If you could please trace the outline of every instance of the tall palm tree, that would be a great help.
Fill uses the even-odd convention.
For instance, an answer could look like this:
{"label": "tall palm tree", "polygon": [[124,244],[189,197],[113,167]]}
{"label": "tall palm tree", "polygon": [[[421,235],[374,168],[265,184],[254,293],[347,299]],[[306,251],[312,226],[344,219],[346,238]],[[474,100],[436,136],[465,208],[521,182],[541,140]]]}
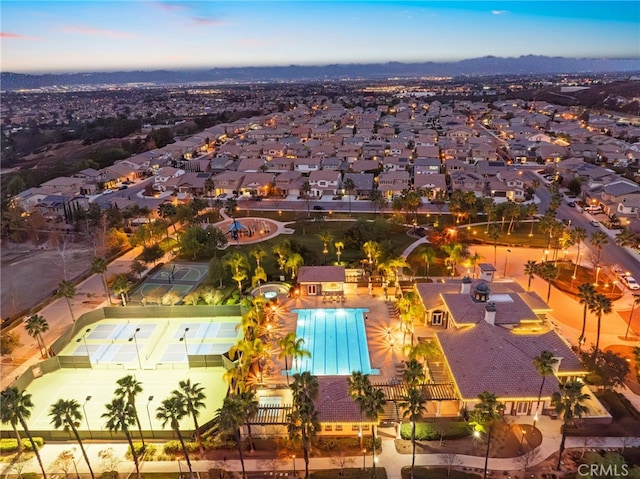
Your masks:
{"label": "tall palm tree", "polygon": [[311,447],[311,443],[319,429],[318,413],[315,407],[315,402],[317,398],[319,387],[317,378],[308,372],[294,374],[294,379],[291,385],[293,400],[293,410],[289,417],[289,422],[288,426],[290,439],[300,438],[302,442],[305,465],[305,479],[309,478],[309,459]]}
{"label": "tall palm tree", "polygon": [[49,324],[42,315],[34,314],[27,319],[25,323],[25,329],[30,337],[35,338],[41,351],[44,350],[43,356],[48,358],[49,356],[48,349],[43,338],[43,334],[49,330]]}
{"label": "tall palm tree", "polygon": [[334,243],[334,246],[336,250],[337,260],[338,264],[340,264],[341,255],[344,248],[345,247],[344,242],[340,241],[338,241]]}
{"label": "tall palm tree", "polygon": [[552,375],[554,371],[554,365],[558,362],[551,351],[542,351],[539,356],[534,357],[533,362],[537,372],[542,376],[542,381],[540,386],[536,408],[536,413],[534,417],[533,427],[535,427],[536,421],[540,407],[541,397],[547,375],[548,376]]}
{"label": "tall palm tree", "polygon": [[607,314],[611,313],[612,309],[612,305],[611,301],[608,297],[601,293],[596,293],[593,298],[593,301],[589,308],[592,313],[596,314],[597,320],[597,331],[596,342],[593,353],[593,357],[596,358],[599,350],[600,333],[601,329],[601,321],[603,314]]}
{"label": "tall palm tree", "polygon": [[524,274],[529,277],[528,278],[528,283],[527,290],[530,291],[530,287],[532,280],[538,269],[538,263],[532,260],[529,260],[525,263],[524,268]]}
{"label": "tall palm tree", "polygon": [[582,241],[586,240],[587,234],[586,229],[575,225],[571,231],[575,244],[577,244],[577,249],[576,264],[579,260],[580,256],[580,250]]}
{"label": "tall palm tree", "polygon": [[188,413],[186,406],[186,402],[183,396],[173,393],[167,399],[163,400],[161,404],[156,410],[156,418],[161,421],[163,429],[168,422],[170,426],[177,435],[191,476],[193,477],[192,467],[187,449],[182,435],[180,429],[180,422]]}
{"label": "tall palm tree", "polygon": [[609,242],[607,235],[603,232],[599,230],[595,230],[591,235],[588,241],[597,249],[597,253],[596,266],[600,266],[600,258],[602,247],[607,245]]}
{"label": "tall palm tree", "polygon": [[259,407],[259,403],[254,390],[247,390],[238,395],[244,410],[245,424],[247,427],[247,436],[250,450],[253,451],[255,450],[251,429],[251,419],[258,413]]}
{"label": "tall palm tree", "polygon": [[474,252],[470,254],[467,260],[469,265],[471,265],[473,269],[472,275],[475,279],[476,275],[476,267],[479,262],[483,259],[482,255],[476,251],[474,251]]}
{"label": "tall palm tree", "polygon": [[216,412],[215,419],[221,431],[233,434],[236,444],[240,459],[243,479],[246,479],[242,442],[240,429],[246,421],[245,409],[241,399],[236,395],[232,394],[224,398],[222,406]]}
{"label": "tall palm tree", "polygon": [[583,305],[583,319],[581,332],[579,338],[578,345],[579,350],[582,344],[585,337],[585,333],[587,318],[587,312],[593,303],[593,299],[596,293],[595,287],[590,282],[586,282],[581,284],[578,288],[579,294],[578,292],[579,303]]}
{"label": "tall palm tree", "polygon": [[575,422],[575,419],[581,417],[588,412],[588,408],[582,403],[589,399],[589,394],[582,393],[583,383],[578,380],[573,380],[560,385],[560,391],[554,394],[552,398],[552,405],[554,405],[557,413],[563,415],[562,436],[559,448],[559,454],[556,468],[559,472],[562,456],[565,446],[567,427]]}
{"label": "tall palm tree", "polygon": [[206,396],[204,392],[204,387],[199,384],[201,383],[191,383],[190,378],[179,382],[180,391],[174,390],[173,395],[183,395],[184,400],[187,411],[193,418],[195,433],[200,452],[200,456],[203,457],[205,452],[198,423],[198,418],[201,409],[205,408],[206,406],[205,402]]}
{"label": "tall palm tree", "polygon": [[57,292],[59,296],[64,297],[66,301],[72,321],[75,322],[76,320],[71,303],[71,299],[76,295],[77,291],[75,286],[72,282],[64,280],[58,284]]}
{"label": "tall palm tree", "polygon": [[494,394],[487,391],[484,391],[478,395],[479,402],[475,404],[474,409],[470,414],[470,423],[473,427],[475,433],[487,433],[487,447],[484,466],[483,479],[486,479],[488,464],[488,460],[490,449],[490,444],[492,436],[493,424],[500,419],[505,407],[503,403],[499,402]]}
{"label": "tall palm tree", "polygon": [[430,265],[434,263],[437,257],[434,249],[430,247],[426,247],[419,253],[419,257],[425,264],[425,275],[428,283],[429,280]]}
{"label": "tall palm tree", "polygon": [[417,359],[413,358],[405,363],[405,368],[403,372],[403,380],[411,387],[415,387],[419,384],[423,384],[426,378],[423,364],[418,361]]}
{"label": "tall palm tree", "polygon": [[117,380],[116,382],[118,386],[115,391],[115,396],[123,398],[127,404],[131,406],[139,432],[143,450],[146,449],[144,438],[142,431],[141,424],[135,403],[136,397],[139,394],[143,391],[141,382],[136,379],[133,375],[127,375]]}
{"label": "tall palm tree", "polygon": [[500,227],[497,223],[492,223],[489,227],[487,233],[488,237],[493,241],[494,251],[494,266],[497,267],[497,240],[501,237],[502,233]]}
{"label": "tall palm tree", "polygon": [[[368,374],[364,374],[360,371],[353,371],[351,376],[347,377],[348,389],[348,394],[350,395],[351,399],[359,405],[367,391],[371,388],[371,385]],[[360,407],[360,418],[362,423],[363,412]],[[360,435],[361,439],[362,435]]]}
{"label": "tall palm tree", "polygon": [[376,264],[382,254],[382,246],[377,241],[369,240],[362,245],[363,251],[367,258],[372,272]]}
{"label": "tall palm tree", "polygon": [[404,408],[403,417],[407,419],[411,422],[412,461],[411,466],[411,479],[414,479],[414,473],[416,449],[416,439],[415,441],[416,425],[417,421],[426,413],[425,400],[420,389],[417,385],[411,385],[407,391],[407,395],[405,396],[400,404],[400,407]]}
{"label": "tall palm tree", "polygon": [[297,275],[297,273],[300,266],[304,265],[304,259],[302,255],[294,252],[287,258],[285,266],[288,271],[289,269],[292,281]]}
{"label": "tall palm tree", "polygon": [[92,479],[96,479],[83,444],[80,438],[77,428],[80,424],[83,418],[80,408],[80,404],[74,399],[68,400],[60,399],[51,406],[49,414],[52,423],[55,429],[62,429],[67,432],[71,430],[75,437],[79,445],[91,475]]}
{"label": "tall palm tree", "polygon": [[550,262],[545,262],[540,265],[538,269],[538,273],[542,278],[548,282],[548,288],[546,302],[549,303],[550,298],[552,281],[558,277],[559,273],[559,269],[554,263]]}
{"label": "tall palm tree", "polygon": [[99,257],[94,257],[91,264],[90,269],[91,274],[99,274],[101,278],[103,285],[104,290],[110,307],[112,304],[110,292],[108,287],[106,275],[108,263],[107,263],[106,259]]}
{"label": "tall palm tree", "polygon": [[0,393],[0,421],[4,424],[10,423],[17,438],[18,447],[18,451],[22,453],[23,447],[22,441],[17,429],[18,422],[30,441],[32,449],[35,454],[41,470],[43,479],[46,479],[46,474],[38,448],[25,421],[31,416],[31,411],[34,405],[31,399],[31,394],[21,391],[16,386],[12,386],[7,388]]}
{"label": "tall palm tree", "polygon": [[123,397],[115,397],[111,402],[105,405],[106,411],[101,417],[106,419],[105,427],[110,431],[115,432],[122,431],[126,436],[135,465],[137,478],[141,479],[138,454],[134,446],[131,434],[128,427],[135,424],[136,418],[131,404],[127,403]]}
{"label": "tall palm tree", "polygon": [[333,235],[330,231],[326,230],[324,230],[317,234],[317,236],[323,244],[323,249],[322,251],[324,256],[324,260],[323,263],[326,263],[326,255],[328,252],[328,246],[333,240]]}
{"label": "tall palm tree", "polygon": [[296,366],[295,369],[298,373],[298,360],[304,357],[311,357],[311,353],[303,347],[304,345],[304,338],[297,338],[295,332],[290,332],[278,340],[278,346],[280,350],[278,357],[280,359],[284,358],[285,362],[285,372],[287,380],[287,385],[289,385],[289,376],[288,372],[289,368],[288,362],[288,358],[291,357]]}
{"label": "tall palm tree", "polygon": [[353,180],[350,178],[348,178],[344,181],[343,186],[344,189],[347,193],[349,205],[349,216],[351,216],[351,194],[355,188],[355,184]]}
{"label": "tall palm tree", "polygon": [[261,266],[261,262],[264,257],[266,257],[267,253],[265,249],[260,245],[256,245],[252,250],[250,250],[249,254],[253,257],[256,262],[256,266],[259,267]]}
{"label": "tall palm tree", "polygon": [[359,405],[361,410],[366,418],[370,420],[371,424],[372,449],[373,457],[372,474],[374,478],[376,474],[376,453],[377,449],[376,444],[376,430],[379,419],[379,415],[384,411],[384,406],[386,403],[384,392],[380,389],[371,387],[364,396]]}

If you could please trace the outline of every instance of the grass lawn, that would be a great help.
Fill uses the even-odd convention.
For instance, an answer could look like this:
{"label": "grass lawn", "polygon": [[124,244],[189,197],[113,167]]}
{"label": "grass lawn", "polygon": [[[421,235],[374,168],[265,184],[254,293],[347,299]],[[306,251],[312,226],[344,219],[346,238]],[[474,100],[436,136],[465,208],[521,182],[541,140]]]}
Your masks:
{"label": "grass lawn", "polygon": [[[451,469],[450,476],[446,467],[434,467],[416,466],[414,469],[414,475],[415,479],[475,479],[482,476],[480,474],[473,473]],[[406,466],[401,469],[402,479],[410,479],[411,475],[411,467]]]}
{"label": "grass lawn", "polygon": [[[597,290],[612,300],[617,300],[621,298],[623,292],[620,288],[619,284],[614,276],[610,276],[603,271],[598,272],[594,269],[590,269],[579,265],[576,270],[574,263],[569,261],[560,261],[556,262],[559,272],[557,279],[552,282],[556,287],[562,291],[575,295],[579,293],[578,287],[584,283],[588,283],[595,284],[597,275],[598,285]],[[576,272],[576,279],[572,278],[574,271]]]}
{"label": "grass lawn", "polygon": [[[371,479],[373,476],[371,467],[367,467],[366,469],[356,468],[348,468],[346,467],[342,469],[330,469],[311,472],[310,475],[313,479]],[[387,474],[385,468],[381,467],[376,467],[376,471],[375,478],[380,479],[387,479]],[[337,457],[335,460],[340,461]],[[371,460],[369,456],[369,464]],[[300,472],[304,473],[304,470]]]}
{"label": "grass lawn", "polygon": [[[497,245],[516,246],[528,246],[542,248],[547,247],[547,235],[539,230],[539,223],[534,223],[532,231],[531,223],[522,223],[514,228],[511,234],[507,235],[508,222],[505,222],[503,233],[497,240]],[[470,229],[465,226],[460,227],[459,230],[467,235],[472,243],[480,243],[493,244],[493,240],[488,237],[486,224],[478,226],[472,226]]]}

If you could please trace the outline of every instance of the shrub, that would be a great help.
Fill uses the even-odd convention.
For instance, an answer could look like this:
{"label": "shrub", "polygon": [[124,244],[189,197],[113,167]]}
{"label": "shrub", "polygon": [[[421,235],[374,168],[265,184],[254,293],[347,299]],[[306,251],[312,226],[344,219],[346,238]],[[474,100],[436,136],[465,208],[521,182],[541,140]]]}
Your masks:
{"label": "shrub", "polygon": [[[181,447],[180,441],[175,440],[169,441],[165,444],[163,449],[165,454],[172,455],[183,454],[182,445]],[[185,447],[188,453],[194,453],[199,451],[198,443],[194,442],[185,442]]]}
{"label": "shrub", "polygon": [[[9,453],[14,452],[18,450],[18,444],[17,439],[13,438],[4,438],[0,440],[0,453]],[[21,438],[21,441],[26,451],[31,451],[32,449],[31,441],[27,438]],[[33,437],[34,441],[38,449],[41,449],[45,441],[40,437]]]}
{"label": "shrub", "polygon": [[[469,436],[470,430],[468,423],[459,421],[457,422],[430,423],[416,423],[416,440],[424,441],[425,440],[430,441],[439,440],[441,435],[443,439],[457,439]],[[411,423],[405,423],[401,425],[401,435],[402,439],[411,440]]]}
{"label": "shrub", "polygon": [[[156,445],[147,442],[145,445],[146,447],[146,459],[148,460],[152,459],[155,455],[157,451]],[[143,451],[142,446],[142,441],[133,441],[133,446],[136,453],[137,457],[141,457]],[[129,461],[133,459],[131,452],[131,447],[127,447],[126,457]]]}
{"label": "shrub", "polygon": [[[321,450],[326,452],[341,451],[346,451],[352,449],[359,449],[359,439],[355,437],[320,437],[317,442],[316,447]],[[364,438],[362,445],[368,449],[372,449],[372,440],[370,436]],[[381,439],[376,436],[376,449],[381,448]]]}

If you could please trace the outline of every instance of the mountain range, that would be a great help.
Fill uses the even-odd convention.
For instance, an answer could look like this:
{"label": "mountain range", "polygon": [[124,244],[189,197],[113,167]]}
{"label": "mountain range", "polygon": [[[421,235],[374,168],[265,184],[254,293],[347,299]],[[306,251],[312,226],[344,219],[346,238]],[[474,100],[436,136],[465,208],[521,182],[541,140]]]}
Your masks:
{"label": "mountain range", "polygon": [[171,70],[30,74],[4,72],[0,74],[1,89],[6,91],[58,86],[144,83],[159,84],[276,82],[362,79],[379,80],[391,78],[416,78],[434,76],[446,76],[453,77],[466,76],[523,75],[640,72],[640,59],[600,59],[553,57],[529,55],[509,58],[489,56],[452,62],[438,62],[404,63],[396,62],[372,64],[335,64],[320,66],[301,66],[297,65],[283,66],[232,67],[191,70]]}

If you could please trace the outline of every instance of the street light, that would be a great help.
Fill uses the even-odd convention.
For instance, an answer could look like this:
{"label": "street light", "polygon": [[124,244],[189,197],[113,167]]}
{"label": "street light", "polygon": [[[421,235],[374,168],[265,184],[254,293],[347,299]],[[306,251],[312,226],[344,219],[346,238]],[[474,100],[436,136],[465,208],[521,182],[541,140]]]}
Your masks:
{"label": "street light", "polygon": [[153,394],[148,397],[148,401],[146,407],[148,415],[149,424],[152,437],[153,438],[155,438],[152,426],[152,422],[151,418],[150,411],[149,407],[151,402],[154,398]]}
{"label": "street light", "polygon": [[366,448],[364,448],[362,449],[363,457],[363,470],[366,470]]}
{"label": "street light", "polygon": [[85,401],[82,406],[85,419],[87,427],[89,434],[90,439],[92,439],[92,434],[89,423],[88,418],[86,413],[86,409],[85,407],[87,402],[91,400],[92,398],[92,396],[90,395],[86,397]]}
{"label": "street light", "polygon": [[142,369],[141,363],[138,346],[136,337],[138,332],[140,331],[140,328],[136,328],[135,332],[133,334],[128,340],[129,342],[133,341],[135,345],[136,353],[139,366],[140,369]]}
{"label": "street light", "polygon": [[631,295],[634,299],[632,305],[632,307],[627,326],[624,339],[626,340],[628,336],[629,331],[632,320],[635,307],[636,304],[640,303],[640,296],[638,295]]}
{"label": "street light", "polygon": [[188,363],[188,349],[187,338],[186,336],[190,328],[189,327],[185,327],[183,334],[180,339],[180,342],[184,342],[186,358]]}
{"label": "street light", "polygon": [[506,279],[507,265],[508,254],[512,252],[511,251],[510,249],[506,249],[505,259],[504,268],[503,277],[505,277]]}
{"label": "street light", "polygon": [[295,461],[296,457],[294,453],[292,456],[293,474],[294,477],[297,477],[296,470],[296,463]]}
{"label": "street light", "polygon": [[87,328],[81,337],[76,340],[77,344],[81,341],[83,341],[85,348],[90,367],[92,368],[91,358],[86,340],[86,336],[91,330],[91,328]]}

